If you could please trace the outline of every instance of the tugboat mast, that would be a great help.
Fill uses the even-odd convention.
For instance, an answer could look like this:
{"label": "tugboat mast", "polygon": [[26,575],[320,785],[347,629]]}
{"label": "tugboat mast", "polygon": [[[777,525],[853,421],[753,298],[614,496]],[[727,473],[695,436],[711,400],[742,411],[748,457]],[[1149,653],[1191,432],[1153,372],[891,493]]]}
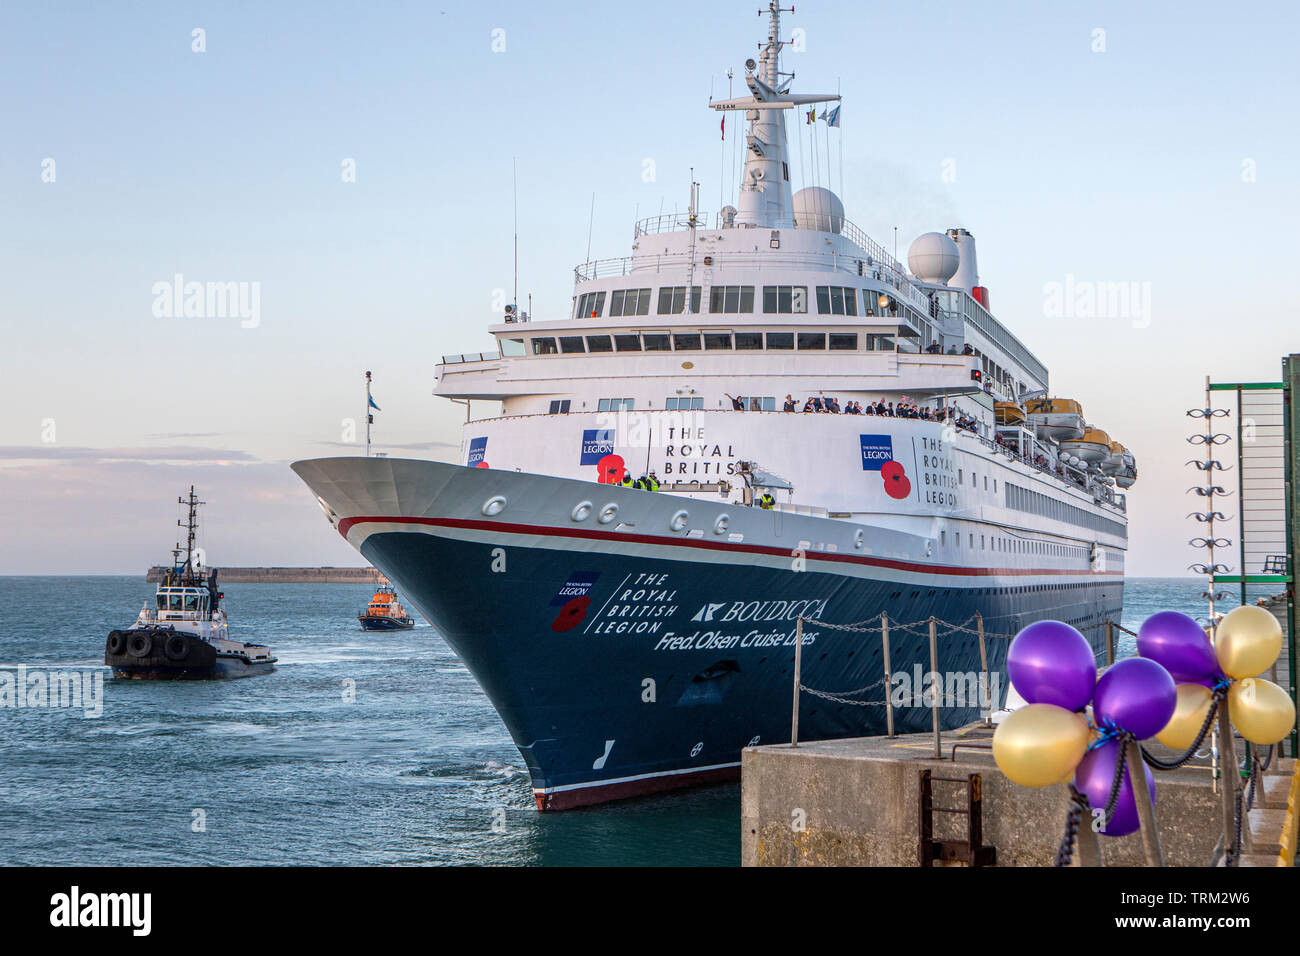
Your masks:
{"label": "tugboat mast", "polygon": [[[193,557],[197,533],[197,507],[205,503],[197,500],[193,484],[186,498],[178,498],[178,503],[187,506],[187,517],[184,522],[178,520],[177,525],[186,529],[185,563],[183,567],[185,578],[189,578],[194,574]],[[180,549],[178,544],[175,554],[179,554]]]}

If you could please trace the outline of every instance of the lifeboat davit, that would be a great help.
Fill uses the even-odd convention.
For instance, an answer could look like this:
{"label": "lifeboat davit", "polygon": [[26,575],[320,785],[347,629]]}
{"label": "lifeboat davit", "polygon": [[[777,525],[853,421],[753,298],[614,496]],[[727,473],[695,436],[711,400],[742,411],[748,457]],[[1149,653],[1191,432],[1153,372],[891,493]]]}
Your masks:
{"label": "lifeboat davit", "polygon": [[1104,476],[1115,476],[1123,470],[1126,450],[1122,444],[1112,441],[1109,446],[1110,452],[1099,464],[1099,469]]}
{"label": "lifeboat davit", "polygon": [[1137,474],[1135,459],[1132,453],[1125,449],[1123,456],[1123,463],[1121,469],[1115,474],[1116,484],[1121,488],[1127,489],[1132,486],[1135,482]]}
{"label": "lifeboat davit", "polygon": [[1044,398],[1030,400],[1026,405],[1027,423],[1034,428],[1039,438],[1060,442],[1077,440],[1083,437],[1086,428],[1080,404],[1073,399]]}
{"label": "lifeboat davit", "polygon": [[1111,455],[1111,442],[1108,434],[1100,429],[1088,428],[1079,439],[1061,441],[1060,446],[1063,453],[1077,457],[1083,462],[1096,467]]}
{"label": "lifeboat davit", "polygon": [[1026,411],[1024,406],[1015,402],[999,401],[994,404],[996,424],[1007,426],[1018,426],[1026,423]]}

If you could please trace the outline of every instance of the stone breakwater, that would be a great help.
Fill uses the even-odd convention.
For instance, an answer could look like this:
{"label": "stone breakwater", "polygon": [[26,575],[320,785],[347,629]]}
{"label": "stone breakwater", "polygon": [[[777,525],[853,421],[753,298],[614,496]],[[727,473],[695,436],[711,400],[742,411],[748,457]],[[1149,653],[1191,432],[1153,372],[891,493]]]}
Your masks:
{"label": "stone breakwater", "polygon": [[[220,567],[219,580],[222,585],[233,583],[358,583],[371,584],[388,583],[386,578],[374,567]],[[153,566],[146,572],[146,581],[150,583],[161,582],[166,570],[163,566]]]}

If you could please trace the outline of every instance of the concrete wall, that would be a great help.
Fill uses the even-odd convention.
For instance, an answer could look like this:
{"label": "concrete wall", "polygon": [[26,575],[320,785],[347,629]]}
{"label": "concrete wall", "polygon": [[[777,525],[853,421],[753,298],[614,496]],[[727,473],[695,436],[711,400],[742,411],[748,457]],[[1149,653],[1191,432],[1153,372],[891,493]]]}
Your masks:
{"label": "concrete wall", "polygon": [[[742,756],[742,864],[748,866],[917,866],[919,770],[928,766],[936,777],[962,777],[971,772],[982,772],[984,844],[996,847],[998,866],[1052,866],[1068,811],[1068,788],[1063,784],[1033,791],[1011,783],[996,769],[990,753],[958,750],[956,763],[924,758],[925,745],[872,738],[811,743],[792,750],[786,745],[747,749]],[[1218,804],[1205,769],[1158,774],[1156,814],[1166,865],[1207,866],[1218,839]],[[1101,838],[1105,865],[1143,865],[1139,834],[1118,838]],[[965,839],[965,817],[935,813],[935,837]],[[935,806],[965,807],[966,787],[954,784],[935,783]],[[796,809],[804,812],[803,832],[795,830]]]}

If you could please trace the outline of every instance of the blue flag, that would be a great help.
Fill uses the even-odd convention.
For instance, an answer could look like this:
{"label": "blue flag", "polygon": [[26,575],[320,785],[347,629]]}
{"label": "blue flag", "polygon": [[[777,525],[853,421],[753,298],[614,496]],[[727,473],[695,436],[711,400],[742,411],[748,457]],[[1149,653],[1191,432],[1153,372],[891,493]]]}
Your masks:
{"label": "blue flag", "polygon": [[368,396],[368,405],[376,410],[383,411],[375,402],[372,396]]}
{"label": "blue flag", "polygon": [[828,111],[824,112],[822,118],[826,122],[828,127],[840,127],[840,121],[839,116],[841,107],[837,106]]}

